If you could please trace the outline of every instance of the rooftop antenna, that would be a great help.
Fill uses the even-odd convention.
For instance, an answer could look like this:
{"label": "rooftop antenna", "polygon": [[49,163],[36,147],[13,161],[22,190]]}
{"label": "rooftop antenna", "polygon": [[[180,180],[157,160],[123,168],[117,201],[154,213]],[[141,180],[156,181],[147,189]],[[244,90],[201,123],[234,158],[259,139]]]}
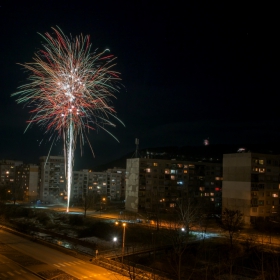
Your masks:
{"label": "rooftop antenna", "polygon": [[139,150],[139,139],[137,138],[135,138],[135,142],[136,148],[134,154],[133,153],[132,158],[136,158],[140,157],[140,154],[138,148]]}

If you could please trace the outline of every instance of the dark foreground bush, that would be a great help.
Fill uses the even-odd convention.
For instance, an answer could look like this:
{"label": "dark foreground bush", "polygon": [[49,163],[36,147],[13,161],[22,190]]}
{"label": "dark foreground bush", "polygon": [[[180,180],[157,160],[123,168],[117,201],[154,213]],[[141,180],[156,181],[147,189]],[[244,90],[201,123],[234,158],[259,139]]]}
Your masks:
{"label": "dark foreground bush", "polygon": [[84,223],[84,217],[81,215],[76,215],[73,214],[69,215],[69,224],[71,225],[78,226],[82,226]]}
{"label": "dark foreground bush", "polygon": [[115,229],[115,225],[114,224],[110,224],[103,222],[97,222],[89,225],[84,229],[80,230],[78,233],[79,238],[89,237],[94,236],[98,238],[101,238],[105,240],[110,240],[112,233]]}
{"label": "dark foreground bush", "polygon": [[42,225],[46,225],[50,222],[50,218],[46,212],[41,212],[37,213],[37,219]]}

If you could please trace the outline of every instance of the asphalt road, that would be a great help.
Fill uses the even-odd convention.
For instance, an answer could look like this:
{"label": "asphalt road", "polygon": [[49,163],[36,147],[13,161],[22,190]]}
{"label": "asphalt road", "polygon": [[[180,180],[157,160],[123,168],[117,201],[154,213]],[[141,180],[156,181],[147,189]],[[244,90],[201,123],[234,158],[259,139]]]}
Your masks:
{"label": "asphalt road", "polygon": [[5,231],[0,230],[0,279],[50,279],[54,276],[59,275],[65,275],[65,279],[94,279],[103,280],[107,279],[114,280],[123,280],[128,278],[116,273],[95,265],[87,261],[81,260],[40,244],[31,241]]}
{"label": "asphalt road", "polygon": [[[29,280],[42,279],[34,275],[28,270],[14,262],[10,259],[2,255],[0,255],[0,279],[18,279]],[[1,248],[1,244],[0,246]]]}

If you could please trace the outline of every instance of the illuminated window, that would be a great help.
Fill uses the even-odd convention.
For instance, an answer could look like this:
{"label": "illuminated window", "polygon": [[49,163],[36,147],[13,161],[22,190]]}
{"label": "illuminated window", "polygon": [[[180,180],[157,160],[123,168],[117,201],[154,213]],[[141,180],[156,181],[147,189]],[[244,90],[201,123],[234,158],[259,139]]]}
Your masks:
{"label": "illuminated window", "polygon": [[189,172],[186,170],[184,170],[184,173],[187,174]]}
{"label": "illuminated window", "polygon": [[217,181],[222,180],[224,179],[221,177],[215,177],[216,182]]}
{"label": "illuminated window", "polygon": [[173,208],[175,207],[175,203],[170,203],[170,207]]}
{"label": "illuminated window", "polygon": [[170,170],[169,169],[165,169],[165,174],[170,174]]}
{"label": "illuminated window", "polygon": [[153,166],[158,166],[158,163],[153,163]]}
{"label": "illuminated window", "polygon": [[214,201],[214,198],[211,198],[210,201]]}
{"label": "illuminated window", "polygon": [[251,195],[253,196],[257,196],[257,192],[252,192]]}
{"label": "illuminated window", "polygon": [[170,173],[172,174],[176,174],[177,173],[176,170],[173,169],[172,168]]}
{"label": "illuminated window", "polygon": [[251,170],[254,172],[258,172],[258,168],[255,167]]}
{"label": "illuminated window", "polygon": [[259,168],[259,172],[262,173],[266,172],[265,171],[265,168]]}
{"label": "illuminated window", "polygon": [[278,193],[274,193],[273,192],[272,197],[278,197]]}
{"label": "illuminated window", "polygon": [[177,164],[178,168],[182,168],[183,166],[183,164],[178,164],[178,166]]}
{"label": "illuminated window", "polygon": [[152,171],[150,170],[152,169],[148,168],[147,167],[146,172],[150,173]]}
{"label": "illuminated window", "polygon": [[189,168],[194,168],[195,166],[193,164],[189,164]]}
{"label": "illuminated window", "polygon": [[262,165],[264,164],[264,160],[259,160],[259,164]]}
{"label": "illuminated window", "polygon": [[171,175],[171,180],[175,180],[176,177],[173,175]]}
{"label": "illuminated window", "polygon": [[214,193],[210,193],[210,196],[214,196]]}
{"label": "illuminated window", "polygon": [[209,193],[205,193],[205,196],[209,196]]}
{"label": "illuminated window", "polygon": [[216,187],[215,190],[216,191],[220,191],[220,188]]}
{"label": "illuminated window", "polygon": [[188,165],[184,165],[184,168],[188,168]]}
{"label": "illuminated window", "polygon": [[205,187],[199,187],[200,192],[201,191],[204,191],[205,189]]}

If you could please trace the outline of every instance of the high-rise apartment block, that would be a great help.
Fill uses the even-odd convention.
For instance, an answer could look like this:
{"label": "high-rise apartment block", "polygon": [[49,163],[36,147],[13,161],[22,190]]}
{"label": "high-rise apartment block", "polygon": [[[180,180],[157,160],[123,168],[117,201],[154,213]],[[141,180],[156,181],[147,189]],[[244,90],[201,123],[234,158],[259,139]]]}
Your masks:
{"label": "high-rise apartment block", "polygon": [[16,167],[22,164],[22,161],[8,160],[1,160],[0,163],[0,177],[1,175],[0,182],[0,199],[6,200],[9,199],[14,199],[14,195],[16,194],[15,187],[15,183]]}
{"label": "high-rise apartment block", "polygon": [[[125,178],[125,169],[113,168],[103,172],[96,172],[86,169],[78,171],[73,171],[73,175],[70,195],[72,203],[80,203],[83,201],[89,190],[94,191],[98,194],[113,200],[118,200],[124,198]],[[39,175],[39,196],[42,201],[53,203],[57,203],[65,201],[68,195],[66,186],[65,169],[65,164],[64,157],[58,156],[51,156],[47,157],[45,156],[40,158]]]}
{"label": "high-rise apartment block", "polygon": [[140,210],[153,211],[159,207],[163,209],[174,208],[179,197],[186,194],[192,197],[209,204],[210,211],[219,212],[221,208],[222,168],[222,163],[204,162],[196,162],[176,160],[155,159],[145,158],[133,158],[127,159],[126,176],[126,195],[125,206],[127,210],[138,212]]}
{"label": "high-rise apartment block", "polygon": [[15,187],[16,191],[18,191],[20,196],[17,197],[17,199],[25,201],[25,202],[29,202],[37,199],[38,197],[38,174],[39,166],[34,164],[21,164],[21,165],[15,167]]}
{"label": "high-rise apartment block", "polygon": [[223,208],[226,208],[240,210],[244,215],[244,220],[246,224],[254,223],[257,218],[268,218],[272,219],[279,215],[280,197],[280,170],[279,166],[280,160],[280,156],[278,155],[245,152],[245,153],[224,154],[223,159],[223,183],[222,202]]}
{"label": "high-rise apartment block", "polygon": [[58,203],[66,200],[67,198],[66,182],[65,175],[65,170],[64,157],[58,156],[44,156],[40,158],[39,171],[39,185],[40,183],[39,192],[39,196],[42,201],[52,203]]}
{"label": "high-rise apartment block", "polygon": [[109,169],[103,172],[95,172],[87,169],[79,171],[74,171],[73,179],[72,192],[71,197],[74,202],[81,202],[89,191],[93,191],[100,195],[108,198],[112,200],[120,200],[122,197],[124,200],[125,178],[125,169],[113,168],[114,169]]}

